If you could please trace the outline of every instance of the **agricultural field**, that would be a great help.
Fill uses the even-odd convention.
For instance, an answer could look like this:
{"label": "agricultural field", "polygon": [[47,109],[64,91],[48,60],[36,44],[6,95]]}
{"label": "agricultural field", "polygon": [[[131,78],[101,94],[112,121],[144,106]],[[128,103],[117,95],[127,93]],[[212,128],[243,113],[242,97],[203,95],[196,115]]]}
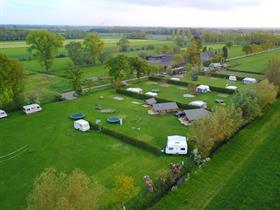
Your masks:
{"label": "agricultural field", "polygon": [[[134,178],[139,191],[135,196],[146,188],[143,181],[143,176],[148,174],[152,177],[157,177],[163,170],[167,168],[170,162],[178,162],[182,160],[188,161],[188,158],[180,156],[156,156],[142,149],[139,149],[95,131],[83,133],[74,130],[73,123],[69,118],[70,115],[77,112],[83,112],[87,115],[85,119],[95,122],[96,119],[100,119],[105,127],[130,135],[151,144],[157,145],[161,149],[165,144],[167,135],[177,134],[186,135],[187,131],[186,127],[181,125],[175,116],[171,115],[159,116],[150,116],[147,112],[147,108],[131,103],[134,101],[142,102],[141,101],[122,96],[123,100],[116,100],[112,98],[118,95],[112,90],[97,92],[91,95],[82,97],[74,101],[67,101],[45,105],[42,112],[27,116],[20,112],[10,113],[9,117],[0,121],[0,166],[1,170],[0,177],[0,198],[1,208],[6,210],[21,209],[25,208],[25,198],[31,190],[35,178],[47,167],[54,167],[60,171],[69,172],[76,168],[81,168],[88,176],[92,176],[101,185],[104,192],[101,201],[103,209],[114,209],[112,201],[112,190],[114,183],[114,177],[118,175],[128,175]],[[110,124],[105,120],[113,114],[102,114],[96,108],[96,104],[100,104],[105,108],[111,108],[116,109],[115,115],[123,117],[124,121],[123,126]],[[25,148],[18,152],[14,152],[21,148]],[[162,130],[163,125],[166,129]],[[163,132],[154,132],[159,130]]]}
{"label": "agricultural field", "polygon": [[[229,48],[228,49],[228,58],[232,58],[245,55],[245,54],[242,50],[242,46],[240,45],[235,45]],[[220,53],[222,50],[222,48],[226,45],[223,43],[219,44],[208,44],[204,46],[207,46],[209,48],[213,48],[214,50],[218,50]]]}
{"label": "agricultural field", "polygon": [[176,191],[170,193],[151,209],[156,210],[173,210],[175,205],[177,209],[244,209],[280,209],[279,195],[280,197],[279,187],[280,183],[279,174],[280,167],[279,163],[280,139],[279,135],[280,123],[279,119],[280,115],[280,100],[278,100],[264,115],[244,129],[229,142],[216,152],[212,159],[203,169],[199,169],[192,173],[188,181],[180,188]]}
{"label": "agricultural field", "polygon": [[280,54],[280,49],[276,49],[271,51],[255,55],[250,56],[243,58],[234,60],[229,62],[229,64],[238,64],[238,65],[230,67],[230,69],[235,70],[252,72],[253,73],[265,73],[265,71],[267,64],[269,60],[273,56],[279,56]]}
{"label": "agricultural field", "polygon": [[[209,108],[212,108],[218,105],[219,106],[215,101],[217,99],[223,99],[225,102],[225,104],[229,104],[231,101],[231,95],[212,91],[212,92],[201,94],[194,94],[194,92],[193,91],[188,89],[188,87],[184,87],[176,85],[158,82],[148,81],[147,82],[135,84],[130,87],[137,87],[141,88],[146,92],[150,92],[154,89],[159,89],[158,97],[160,98],[178,102],[185,104],[187,104],[193,101],[202,100],[206,102],[207,102]],[[186,97],[182,96],[185,94],[189,94],[195,96],[193,97]]]}

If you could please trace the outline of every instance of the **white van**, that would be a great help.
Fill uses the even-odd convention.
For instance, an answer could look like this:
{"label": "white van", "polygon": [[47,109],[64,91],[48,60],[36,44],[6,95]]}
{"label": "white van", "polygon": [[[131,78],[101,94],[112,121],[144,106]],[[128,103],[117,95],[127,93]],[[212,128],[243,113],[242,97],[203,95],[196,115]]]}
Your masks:
{"label": "white van", "polygon": [[4,110],[0,110],[0,119],[3,118],[7,117],[8,116],[6,112]]}
{"label": "white van", "polygon": [[165,149],[165,153],[168,154],[177,154],[175,155],[182,154],[187,154],[188,147],[187,144],[187,138],[183,136],[173,135],[175,136],[168,136],[167,143],[167,145]]}
{"label": "white van", "polygon": [[30,114],[41,111],[43,109],[39,106],[41,105],[35,104],[31,104],[29,105],[23,106],[23,109],[24,113],[29,114]]}
{"label": "white van", "polygon": [[84,120],[81,119],[74,122],[74,128],[83,132],[87,132],[86,131],[90,130],[90,126],[88,122]]}

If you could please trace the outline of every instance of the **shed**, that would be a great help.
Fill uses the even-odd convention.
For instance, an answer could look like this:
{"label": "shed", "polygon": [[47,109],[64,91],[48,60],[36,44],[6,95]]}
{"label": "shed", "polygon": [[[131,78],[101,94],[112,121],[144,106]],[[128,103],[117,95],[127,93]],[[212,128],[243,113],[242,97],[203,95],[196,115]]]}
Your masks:
{"label": "shed", "polygon": [[229,81],[235,82],[236,80],[237,82],[237,77],[235,76],[229,76]]}
{"label": "shed", "polygon": [[152,105],[153,109],[154,112],[161,113],[165,113],[174,112],[178,111],[179,107],[177,106],[176,102],[169,102],[167,103],[160,103],[154,104]]}
{"label": "shed", "polygon": [[132,92],[142,94],[143,93],[143,89],[139,88],[128,88],[125,90]]}
{"label": "shed", "polygon": [[8,116],[6,112],[4,110],[0,110],[0,119],[3,118],[7,117]]}
{"label": "shed", "polygon": [[83,132],[90,130],[90,127],[89,122],[88,122],[85,120],[80,119],[80,120],[75,121],[74,124],[74,128]]}
{"label": "shed", "polygon": [[198,120],[205,117],[209,116],[210,112],[204,109],[205,108],[199,108],[201,109],[196,109],[184,110],[183,112],[183,116],[180,117],[184,119],[183,120],[189,123],[191,123],[196,120]]}
{"label": "shed", "polygon": [[210,92],[210,87],[206,85],[200,85],[196,87],[196,92],[201,93],[205,93]]}
{"label": "shed", "polygon": [[145,95],[153,97],[155,97],[159,94],[152,92],[146,92]]}
{"label": "shed", "polygon": [[207,108],[207,103],[203,101],[193,101],[189,103],[189,105],[194,106],[201,108]]}
{"label": "shed", "polygon": [[236,86],[226,86],[225,89],[234,90],[238,89],[238,87]]}
{"label": "shed", "polygon": [[187,138],[183,136],[175,135],[173,136],[168,136],[167,140],[167,144],[165,149],[165,153],[168,154],[177,154],[175,155],[182,154],[187,154],[188,147],[187,142]]}
{"label": "shed", "polygon": [[247,77],[243,79],[243,83],[246,84],[253,84],[257,83],[257,80],[255,78],[251,78]]}
{"label": "shed", "polygon": [[29,105],[23,106],[23,110],[26,114],[30,114],[41,111],[43,109],[39,106],[41,105],[35,104],[31,104]]}
{"label": "shed", "polygon": [[145,100],[145,104],[152,106],[152,105],[157,103],[156,99],[154,98],[150,98]]}

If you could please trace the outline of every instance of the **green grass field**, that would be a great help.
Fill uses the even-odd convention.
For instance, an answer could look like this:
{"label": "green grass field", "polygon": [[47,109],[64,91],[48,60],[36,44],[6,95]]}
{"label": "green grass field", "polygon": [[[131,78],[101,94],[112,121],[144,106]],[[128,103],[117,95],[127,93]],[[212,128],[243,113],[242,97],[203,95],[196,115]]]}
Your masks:
{"label": "green grass field", "polygon": [[263,209],[279,209],[280,205],[279,198],[280,194],[279,187],[280,183],[279,174],[280,167],[279,163],[280,139],[279,135],[280,123],[279,119],[280,115],[280,100],[278,100],[264,115],[244,129],[227,144],[222,147],[214,156],[210,162],[204,167],[191,174],[190,179],[182,187],[166,196],[155,206],[150,209],[157,210],[173,210],[175,206],[177,210],[192,209],[244,209],[248,210]]}
{"label": "green grass field", "polygon": [[263,53],[256,55],[251,56],[244,58],[239,59],[229,62],[229,64],[238,64],[237,66],[231,67],[230,68],[230,69],[244,71],[254,72],[261,73],[265,73],[266,68],[269,60],[272,56],[280,56],[280,49],[277,49],[272,51]]}
{"label": "green grass field", "polygon": [[[160,116],[148,116],[146,108],[131,103],[134,99],[125,97],[123,101],[114,100],[112,97],[116,95],[113,90],[97,92],[89,96],[82,97],[74,101],[67,101],[45,105],[42,112],[27,116],[20,112],[11,113],[7,119],[0,120],[0,157],[4,156],[26,145],[29,145],[29,150],[12,158],[0,163],[0,210],[12,210],[23,209],[25,206],[25,199],[31,189],[34,178],[38,176],[46,167],[53,167],[64,171],[69,172],[75,168],[79,168],[91,176],[101,184],[104,190],[104,194],[102,198],[102,209],[114,209],[112,202],[112,190],[114,177],[118,175],[131,175],[135,180],[136,184],[139,189],[139,193],[145,189],[143,180],[143,176],[148,174],[153,177],[157,177],[162,170],[167,169],[169,162],[179,161],[183,160],[187,161],[186,157],[178,156],[155,156],[143,150],[127,144],[94,131],[86,133],[77,132],[73,128],[73,121],[69,120],[69,115],[78,112],[85,112],[87,115],[86,119],[93,121],[100,118],[105,126],[143,140],[161,147],[165,145],[166,139],[166,135],[175,134],[186,135],[186,127],[180,125],[176,118],[172,115]],[[124,126],[107,124],[106,120],[110,115],[101,113],[94,108],[97,103],[101,104],[105,107],[110,108],[114,108],[118,111],[113,115],[123,116],[124,120]],[[136,130],[132,127],[141,128],[141,130]],[[104,99],[98,97],[102,95]],[[166,129],[162,130],[163,125]],[[159,130],[163,132],[154,132]]]}
{"label": "green grass field", "polygon": [[[228,48],[228,58],[232,58],[244,55],[246,54],[242,51],[242,46],[238,45],[235,45],[230,48]],[[206,46],[209,48],[214,48],[212,49],[222,51],[222,48],[226,45],[224,44],[207,44]]]}

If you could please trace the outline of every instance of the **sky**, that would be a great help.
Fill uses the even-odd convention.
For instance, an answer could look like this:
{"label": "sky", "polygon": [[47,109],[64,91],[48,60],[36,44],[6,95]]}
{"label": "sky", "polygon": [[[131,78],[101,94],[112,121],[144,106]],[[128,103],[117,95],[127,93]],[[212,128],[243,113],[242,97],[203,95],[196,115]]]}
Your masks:
{"label": "sky", "polygon": [[0,24],[27,24],[50,25],[83,25],[106,26],[155,26],[178,27],[259,27],[276,28],[280,27],[280,0],[0,0]]}

